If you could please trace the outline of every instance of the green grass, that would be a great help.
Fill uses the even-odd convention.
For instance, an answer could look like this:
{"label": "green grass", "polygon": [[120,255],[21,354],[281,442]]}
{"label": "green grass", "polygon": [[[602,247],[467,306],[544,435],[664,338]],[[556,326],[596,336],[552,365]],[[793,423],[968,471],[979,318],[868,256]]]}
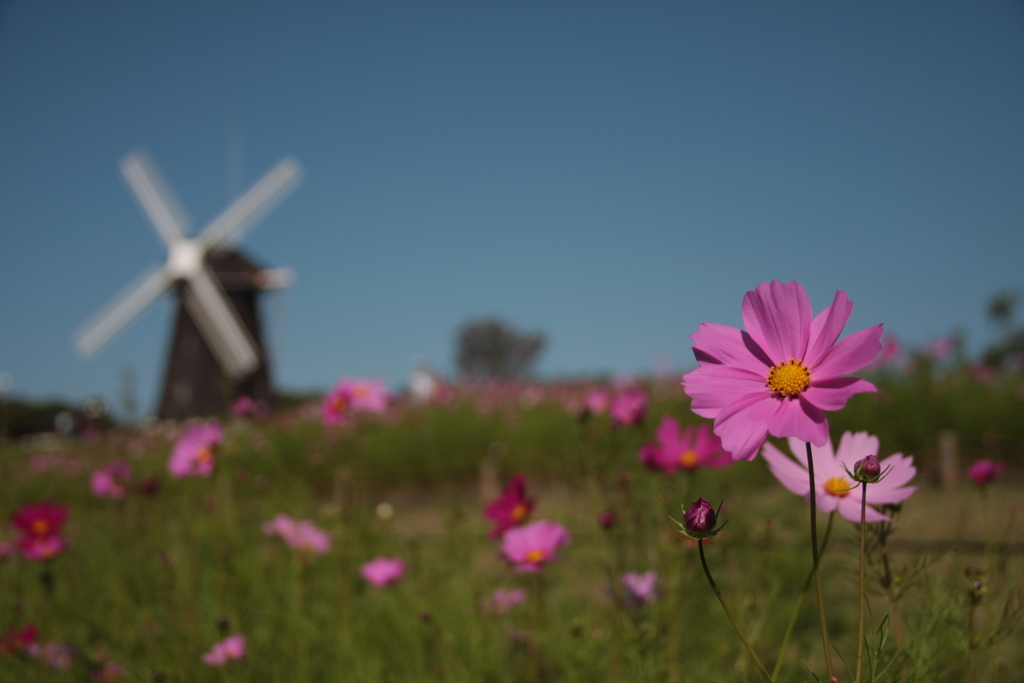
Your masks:
{"label": "green grass", "polygon": [[[726,530],[705,547],[717,582],[769,671],[810,563],[806,504],[777,485],[759,461],[674,479],[642,470],[634,455],[665,413],[695,422],[678,390],[666,385],[642,428],[611,430],[603,417],[582,425],[553,402],[526,408],[510,399],[484,415],[467,403],[405,411],[330,435],[318,423],[285,416],[266,424],[232,423],[211,479],[170,480],[164,472],[170,442],[155,436],[109,433],[98,442],[60,444],[81,467],[77,473],[34,473],[28,465],[34,452],[8,444],[0,455],[0,507],[7,515],[25,501],[54,500],[71,508],[66,533],[74,545],[52,562],[53,593],[40,582],[41,566],[16,557],[0,561],[0,630],[35,622],[42,640],[68,642],[79,652],[74,669],[46,672],[38,660],[0,653],[0,681],[87,681],[89,656],[102,650],[128,670],[124,680],[207,681],[478,681],[499,683],[525,681],[756,681],[757,675],[702,575],[695,547],[676,534],[670,518],[698,496],[725,503]],[[875,579],[870,599],[871,661],[880,681],[1018,681],[1024,666],[1024,641],[1014,627],[1022,590],[1022,534],[1010,511],[1021,489],[1007,476],[982,497],[966,485],[951,495],[930,485],[936,431],[952,427],[961,435],[962,463],[983,454],[1021,463],[1020,400],[1011,378],[994,387],[950,378],[923,390],[915,378],[881,378],[879,396],[856,396],[845,411],[831,415],[834,439],[847,427],[880,434],[884,454],[899,450],[919,457],[921,489],[907,502],[891,541],[902,655],[898,656],[892,606]],[[574,537],[540,576],[516,574],[500,560],[479,508],[493,490],[489,470],[502,481],[515,472],[527,473],[538,504],[533,516],[563,522]],[[856,525],[838,518],[822,565],[830,630],[840,680],[852,681],[857,632]],[[813,588],[799,614],[780,681],[812,681],[825,675]],[[158,494],[111,502],[90,496],[88,471],[116,457],[131,460],[137,481],[154,474],[162,479]],[[332,535],[333,549],[326,556],[302,558],[259,527],[278,512],[313,520]],[[620,571],[653,569],[661,575],[659,601],[627,611],[615,599]],[[381,554],[402,556],[410,568],[404,580],[386,589],[371,588],[358,575],[359,564]],[[248,638],[248,656],[219,670],[202,664],[199,657],[222,637],[221,619]],[[529,599],[506,616],[489,614],[480,603],[495,587],[526,587]],[[596,517],[609,506],[618,512],[618,525],[602,532]],[[381,520],[374,511],[385,500],[396,510],[393,519]],[[924,547],[935,555],[917,572]],[[876,550],[869,574],[882,572]]]}

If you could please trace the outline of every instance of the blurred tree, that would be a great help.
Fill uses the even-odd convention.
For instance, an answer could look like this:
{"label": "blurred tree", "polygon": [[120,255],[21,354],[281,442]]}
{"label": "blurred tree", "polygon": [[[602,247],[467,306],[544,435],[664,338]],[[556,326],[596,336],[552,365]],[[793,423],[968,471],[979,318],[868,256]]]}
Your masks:
{"label": "blurred tree", "polygon": [[545,336],[541,333],[521,333],[499,319],[491,318],[466,321],[459,329],[456,340],[456,364],[461,375],[473,379],[504,379],[521,378],[529,375],[536,360],[545,343]]}
{"label": "blurred tree", "polygon": [[1001,338],[989,345],[982,355],[983,363],[994,368],[1001,369],[1005,367],[1008,361],[1013,361],[1024,357],[1024,328],[1015,324],[1015,315],[1019,298],[1019,292],[1004,290],[995,294],[989,302],[987,309],[989,320],[1000,328],[1002,334]]}

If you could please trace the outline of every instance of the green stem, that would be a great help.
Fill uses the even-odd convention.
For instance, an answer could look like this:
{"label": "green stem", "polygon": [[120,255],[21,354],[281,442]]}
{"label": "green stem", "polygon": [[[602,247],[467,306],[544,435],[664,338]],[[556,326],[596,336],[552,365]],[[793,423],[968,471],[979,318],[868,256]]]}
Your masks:
{"label": "green stem", "polygon": [[819,612],[820,625],[828,677],[834,677],[828,636],[823,593],[819,567],[819,558],[817,538],[816,513],[816,484],[814,476],[812,451],[811,444],[807,441],[806,446],[807,467],[809,476],[810,521],[813,569]]}
{"label": "green stem", "polygon": [[705,575],[712,589],[719,601],[742,643],[754,661],[760,673],[767,683],[771,683],[772,680],[761,662],[746,639],[726,604],[726,603],[711,574],[706,561],[703,546],[703,539],[699,539],[698,544],[699,552],[702,565]]}
{"label": "green stem", "polygon": [[859,614],[858,649],[855,682],[860,683],[861,679],[864,643],[865,609],[866,596],[865,591],[865,550],[866,528],[866,495],[867,481],[862,483],[861,519],[860,524],[859,576],[860,597]]}
{"label": "green stem", "polygon": [[[777,680],[783,664],[788,646],[808,590],[814,578],[813,567],[807,575],[792,613],[781,645],[777,661],[772,673],[772,681]],[[829,515],[827,527],[819,551],[819,555],[825,552],[835,517],[835,510]]]}

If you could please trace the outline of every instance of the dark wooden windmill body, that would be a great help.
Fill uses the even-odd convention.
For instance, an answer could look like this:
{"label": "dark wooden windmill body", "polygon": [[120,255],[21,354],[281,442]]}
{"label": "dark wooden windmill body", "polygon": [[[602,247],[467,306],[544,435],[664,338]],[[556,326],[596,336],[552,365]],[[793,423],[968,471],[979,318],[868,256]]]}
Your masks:
{"label": "dark wooden windmill body", "polygon": [[183,302],[182,283],[177,284],[177,313],[168,355],[157,415],[162,419],[182,419],[199,416],[220,415],[227,413],[235,399],[244,395],[271,406],[273,397],[269,360],[260,320],[258,294],[267,287],[263,275],[266,271],[236,251],[227,251],[207,258],[207,263],[225,291],[228,300],[257,347],[259,364],[250,375],[233,379],[225,374]]}

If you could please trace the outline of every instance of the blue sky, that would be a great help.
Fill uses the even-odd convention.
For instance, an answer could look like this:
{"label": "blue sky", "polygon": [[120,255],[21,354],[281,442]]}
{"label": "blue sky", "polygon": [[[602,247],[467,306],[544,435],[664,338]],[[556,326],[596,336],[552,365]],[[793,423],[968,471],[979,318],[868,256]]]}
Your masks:
{"label": "blue sky", "polygon": [[157,302],[93,359],[80,360],[71,349],[72,332],[143,270],[166,254],[117,173],[118,158],[137,147],[147,148],[199,228],[282,158],[294,154],[306,169],[304,183],[249,234],[244,248],[256,261],[295,268],[299,279],[287,293],[270,301],[275,377],[284,389],[325,389],[341,376],[379,376],[399,386],[419,360],[450,373],[455,330],[469,318],[494,315],[549,338],[539,369],[543,376],[650,371],[660,362],[682,369],[692,364],[689,335],[705,320],[739,325],[742,293],[769,279],[801,281],[817,311],[843,288],[857,305],[846,332],[879,322],[912,346],[962,327],[974,352],[993,336],[983,310],[994,291],[1024,288],[1024,5],[1020,2],[442,2],[131,2],[7,1],[0,6],[0,368],[11,374],[19,395],[82,400],[97,393],[118,407],[123,367],[134,368],[143,409],[154,410],[174,308],[170,297]]}

